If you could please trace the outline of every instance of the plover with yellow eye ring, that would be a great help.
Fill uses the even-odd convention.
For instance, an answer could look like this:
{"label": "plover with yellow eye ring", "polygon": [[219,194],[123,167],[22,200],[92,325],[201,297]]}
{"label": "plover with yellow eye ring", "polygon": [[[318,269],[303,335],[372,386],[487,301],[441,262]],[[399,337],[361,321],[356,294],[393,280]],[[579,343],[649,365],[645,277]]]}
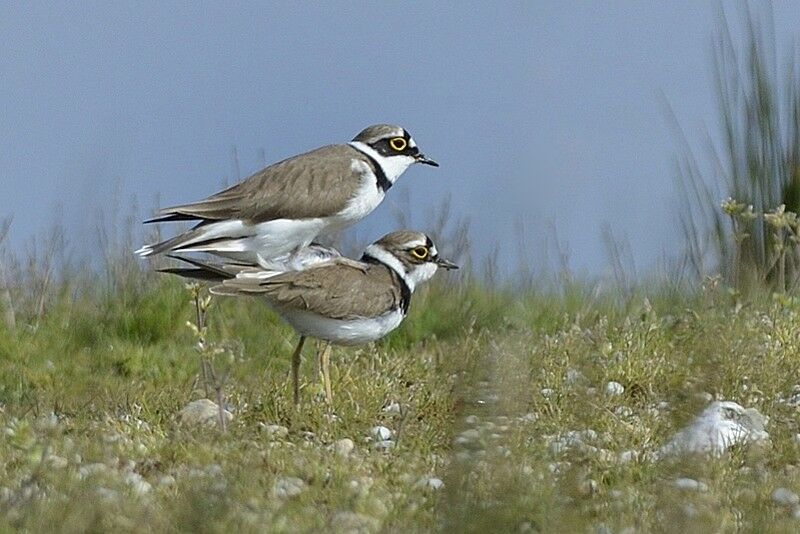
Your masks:
{"label": "plover with yellow eye ring", "polygon": [[329,367],[331,344],[356,345],[378,340],[399,326],[407,314],[412,294],[419,285],[431,279],[439,268],[457,269],[455,264],[440,257],[435,245],[425,233],[412,231],[398,231],[388,234],[367,247],[359,261],[338,257],[310,263],[301,270],[275,271],[239,264],[214,264],[189,258],[172,256],[193,265],[188,268],[171,268],[164,271],[183,276],[221,282],[209,289],[213,294],[262,297],[301,336],[292,358],[292,385],[295,404],[299,401],[298,372],[302,347],[307,336],[328,342],[321,355],[323,381],[327,402],[332,401]]}

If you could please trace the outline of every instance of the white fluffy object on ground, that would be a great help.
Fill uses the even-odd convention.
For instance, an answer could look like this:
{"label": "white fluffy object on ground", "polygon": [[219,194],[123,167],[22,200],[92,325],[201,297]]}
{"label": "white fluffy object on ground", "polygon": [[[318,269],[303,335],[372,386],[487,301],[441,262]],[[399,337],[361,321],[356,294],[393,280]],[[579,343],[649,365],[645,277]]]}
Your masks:
{"label": "white fluffy object on ground", "polygon": [[717,401],[712,403],[704,410],[687,426],[681,430],[665,445],[659,449],[657,456],[661,458],[672,455],[699,453],[720,456],[731,447],[738,444],[759,442],[769,440],[769,435],[765,430],[767,419],[755,409],[746,409],[733,401]]}

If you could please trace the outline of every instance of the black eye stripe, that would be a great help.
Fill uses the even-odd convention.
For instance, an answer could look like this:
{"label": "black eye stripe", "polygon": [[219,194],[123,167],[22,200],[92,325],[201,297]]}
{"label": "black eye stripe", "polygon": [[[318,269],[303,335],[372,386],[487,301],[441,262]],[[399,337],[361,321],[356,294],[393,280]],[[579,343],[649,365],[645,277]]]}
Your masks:
{"label": "black eye stripe", "polygon": [[416,156],[419,152],[418,147],[411,147],[409,141],[406,139],[406,145],[404,149],[400,151],[393,149],[390,144],[391,140],[400,136],[392,136],[394,137],[381,139],[368,145],[382,156],[394,156],[399,155]]}

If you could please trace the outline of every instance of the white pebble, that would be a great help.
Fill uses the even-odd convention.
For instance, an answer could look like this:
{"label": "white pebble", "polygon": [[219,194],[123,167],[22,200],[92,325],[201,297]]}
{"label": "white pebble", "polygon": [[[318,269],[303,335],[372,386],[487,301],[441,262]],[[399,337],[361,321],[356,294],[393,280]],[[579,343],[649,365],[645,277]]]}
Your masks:
{"label": "white pebble", "polygon": [[67,459],[60,456],[55,455],[47,456],[47,461],[52,468],[58,469],[66,468],[69,463]]}
{"label": "white pebble", "polygon": [[391,402],[391,403],[384,407],[382,410],[383,413],[390,414],[394,415],[401,414],[401,407],[399,403],[395,402]]}
{"label": "white pebble", "polygon": [[300,494],[304,490],[306,485],[303,480],[295,477],[281,477],[275,481],[273,488],[273,496],[279,498],[284,499],[294,497]]}
{"label": "white pebble", "polygon": [[554,394],[554,390],[551,388],[542,388],[540,392],[543,397],[545,398],[549,398]]}
{"label": "white pebble", "polygon": [[372,427],[370,434],[376,439],[383,441],[391,439],[392,435],[392,431],[388,428],[381,425]]}
{"label": "white pebble", "polygon": [[[200,425],[206,425],[211,426],[219,423],[219,409],[217,404],[208,399],[199,399],[188,404],[179,412],[178,416],[181,422],[185,424]],[[223,410],[224,416],[227,422],[233,419],[233,414],[227,410]]]}
{"label": "white pebble", "polygon": [[610,397],[619,396],[623,394],[625,390],[624,386],[618,382],[614,381],[608,381],[605,386],[605,394]]}
{"label": "white pebble", "polygon": [[137,473],[133,472],[126,472],[123,476],[123,480],[132,488],[135,493],[139,495],[143,495],[147,493],[151,490],[151,484],[142,477]]}
{"label": "white pebble", "polygon": [[274,424],[270,424],[261,426],[262,430],[272,439],[282,439],[288,436],[289,431],[287,427],[280,425]]}
{"label": "white pebble", "polygon": [[334,450],[336,454],[342,457],[346,457],[349,456],[355,447],[354,441],[348,438],[338,439],[334,444]]}
{"label": "white pebble", "polygon": [[524,415],[519,418],[519,421],[525,423],[532,423],[537,421],[539,416],[535,413],[531,412]]}
{"label": "white pebble", "polygon": [[440,479],[435,477],[423,477],[418,483],[418,485],[426,489],[439,490],[444,486],[444,482]]}
{"label": "white pebble", "polygon": [[373,444],[373,448],[377,450],[381,450],[385,451],[390,449],[395,446],[395,442],[391,440],[382,440]]}
{"label": "white pebble", "polygon": [[708,488],[706,484],[702,482],[689,478],[680,478],[673,481],[673,486],[679,489],[696,491],[705,492]]}
{"label": "white pebble", "polygon": [[105,464],[101,463],[92,463],[83,466],[78,469],[78,477],[81,479],[85,479],[97,473],[107,472],[109,469]]}
{"label": "white pebble", "polygon": [[796,505],[800,503],[800,496],[790,490],[786,488],[781,487],[776,489],[772,492],[771,497],[774,503],[778,505],[785,506],[792,506]]}
{"label": "white pebble", "polygon": [[574,385],[585,379],[584,375],[578,370],[570,368],[566,372],[565,378],[565,382],[569,385]]}

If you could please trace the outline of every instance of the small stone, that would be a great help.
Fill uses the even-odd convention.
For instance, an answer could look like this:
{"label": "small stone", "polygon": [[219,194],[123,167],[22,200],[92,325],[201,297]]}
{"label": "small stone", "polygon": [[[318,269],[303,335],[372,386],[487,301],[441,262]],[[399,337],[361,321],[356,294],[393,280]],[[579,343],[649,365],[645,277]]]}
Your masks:
{"label": "small stone", "polygon": [[380,521],[375,518],[359,513],[348,511],[343,511],[335,514],[331,523],[331,529],[335,532],[360,533],[377,532],[380,528]]}
{"label": "small stone", "polygon": [[301,479],[294,477],[281,477],[275,481],[272,492],[274,497],[283,499],[292,498],[302,493],[306,486],[305,482]]}
{"label": "small stone", "polygon": [[584,380],[585,378],[583,374],[579,370],[570,368],[566,371],[565,378],[565,383],[569,385],[574,385]]}
{"label": "small stone", "polygon": [[536,413],[531,412],[524,415],[519,418],[519,421],[525,423],[532,423],[537,421],[539,417]]}
{"label": "small stone", "polygon": [[384,441],[386,440],[390,440],[392,436],[392,431],[388,428],[382,425],[378,425],[373,427],[370,432],[375,439]]}
{"label": "small stone", "polygon": [[60,456],[55,455],[47,456],[47,461],[50,466],[55,469],[60,469],[65,468],[69,464],[68,460]]}
{"label": "small stone", "polygon": [[139,495],[143,495],[147,493],[151,490],[151,485],[142,477],[137,473],[128,471],[123,475],[123,479],[132,489],[135,493]]}
{"label": "small stone", "polygon": [[373,449],[378,450],[387,451],[395,446],[395,442],[391,440],[381,440],[373,444]]}
{"label": "small stone", "polygon": [[382,410],[383,413],[394,415],[399,415],[402,411],[400,404],[396,402],[392,402],[385,406]]}
{"label": "small stone", "polygon": [[109,469],[105,464],[101,463],[92,463],[83,466],[78,469],[78,477],[81,479],[85,479],[95,474],[105,472]]}
{"label": "small stone", "polygon": [[334,444],[333,448],[336,454],[342,457],[346,457],[351,454],[355,447],[354,441],[348,438],[344,438],[336,441]]}
{"label": "small stone", "polygon": [[788,489],[787,488],[779,487],[772,492],[771,497],[773,502],[778,505],[788,507],[800,504],[800,496]]}
{"label": "small stone", "polygon": [[639,456],[639,452],[635,450],[627,450],[619,453],[618,456],[618,462],[621,464],[626,464],[638,460]]}
{"label": "small stone", "polygon": [[[208,399],[200,399],[192,402],[187,405],[179,412],[178,416],[180,421],[185,424],[198,425],[218,425],[219,419],[219,409],[217,404]],[[227,410],[223,411],[226,421],[231,421],[233,418],[233,414]]]}
{"label": "small stone", "polygon": [[501,445],[498,445],[496,449],[497,454],[502,457],[506,458],[511,456],[511,452],[509,448]]}
{"label": "small stone", "polygon": [[551,388],[542,388],[540,392],[543,397],[545,398],[549,398],[554,395],[554,390]]}
{"label": "small stone", "polygon": [[100,499],[106,502],[113,502],[119,500],[119,493],[112,489],[102,486],[95,488],[95,492]]}
{"label": "small stone", "polygon": [[581,495],[586,496],[593,495],[597,493],[599,488],[599,484],[596,480],[592,479],[588,479],[581,482],[578,489]]}
{"label": "small stone", "polygon": [[417,485],[426,489],[438,490],[444,487],[444,483],[441,479],[434,477],[425,477],[420,479]]}
{"label": "small stone", "polygon": [[270,424],[268,425],[263,425],[261,428],[271,439],[276,440],[283,439],[287,437],[289,432],[288,428],[284,426],[275,424]]}
{"label": "small stone", "polygon": [[626,406],[618,406],[614,408],[613,413],[621,417],[628,418],[634,416],[634,411],[630,407]]}
{"label": "small stone", "polygon": [[465,423],[472,426],[478,424],[479,420],[479,418],[475,415],[470,415],[465,418]]}
{"label": "small stone", "polygon": [[460,451],[455,454],[455,459],[460,462],[464,463],[470,461],[472,457],[471,453],[467,451]]}
{"label": "small stone", "polygon": [[709,403],[713,401],[714,398],[712,394],[707,392],[700,392],[695,395],[697,399],[705,403]]}
{"label": "small stone", "polygon": [[158,480],[158,485],[164,487],[169,487],[173,486],[177,483],[176,482],[175,478],[171,475],[162,475]]}
{"label": "small stone", "polygon": [[708,487],[705,483],[689,478],[680,478],[673,481],[672,485],[676,488],[684,490],[696,491],[703,492],[707,491]]}
{"label": "small stone", "polygon": [[610,381],[606,383],[604,390],[606,395],[607,396],[611,397],[618,396],[623,394],[625,390],[624,386],[618,382],[614,381]]}
{"label": "small stone", "polygon": [[480,432],[475,429],[469,429],[464,431],[459,435],[466,441],[477,441],[480,437]]}

